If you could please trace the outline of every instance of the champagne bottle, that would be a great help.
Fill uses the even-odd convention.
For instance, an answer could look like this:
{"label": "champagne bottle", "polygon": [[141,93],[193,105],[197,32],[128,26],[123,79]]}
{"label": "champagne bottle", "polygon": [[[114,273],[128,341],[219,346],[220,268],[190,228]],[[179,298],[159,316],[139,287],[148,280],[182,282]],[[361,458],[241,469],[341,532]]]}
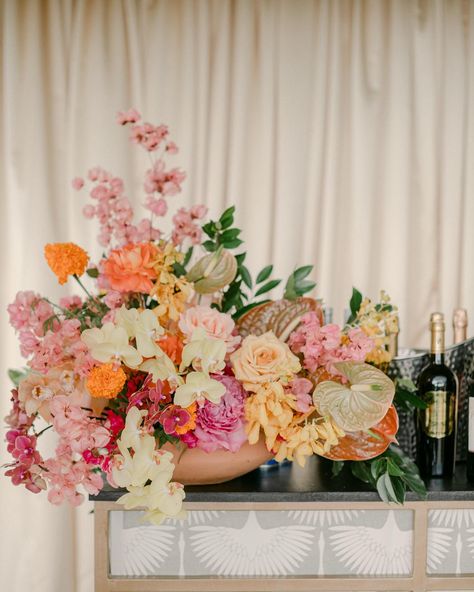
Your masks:
{"label": "champagne bottle", "polygon": [[467,477],[468,481],[474,482],[474,383],[470,390],[468,404],[468,447],[466,463],[467,469]]}
{"label": "champagne bottle", "polygon": [[453,343],[456,344],[463,342],[467,339],[467,330],[468,320],[467,313],[466,309],[460,308],[456,308],[453,313]]}
{"label": "champagne bottle", "polygon": [[457,413],[457,396],[458,388],[456,375],[445,365],[445,326],[443,314],[439,313],[432,313],[430,322],[431,338],[430,362],[421,373],[418,379],[418,391],[420,396],[427,404],[427,409],[417,409],[417,462],[421,473],[425,478],[438,477],[451,477],[454,472],[456,445]]}
{"label": "champagne bottle", "polygon": [[398,356],[398,346],[399,324],[399,319],[398,315],[394,315],[386,327],[386,333],[388,337],[388,344],[387,348],[390,355],[392,359]]}

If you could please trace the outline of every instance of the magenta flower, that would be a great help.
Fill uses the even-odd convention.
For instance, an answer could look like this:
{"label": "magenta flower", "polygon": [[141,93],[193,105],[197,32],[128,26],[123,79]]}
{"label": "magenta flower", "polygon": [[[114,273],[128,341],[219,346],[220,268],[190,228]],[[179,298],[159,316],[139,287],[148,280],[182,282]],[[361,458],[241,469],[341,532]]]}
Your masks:
{"label": "magenta flower", "polygon": [[207,452],[211,452],[220,449],[224,449],[236,452],[247,439],[244,428],[243,418],[244,412],[244,402],[247,394],[235,377],[223,375],[214,375],[211,377],[225,385],[226,391],[217,405],[206,400],[204,404],[198,408],[196,420],[196,428],[194,433],[197,438],[197,446]]}
{"label": "magenta flower", "polygon": [[185,409],[176,405],[169,405],[161,414],[158,421],[161,423],[166,434],[177,436],[176,429],[185,425],[191,420],[191,414]]}
{"label": "magenta flower", "polygon": [[22,465],[27,468],[36,463],[40,462],[40,456],[36,449],[36,436],[28,436],[17,430],[9,430],[6,435],[6,439],[8,443],[7,450]]}

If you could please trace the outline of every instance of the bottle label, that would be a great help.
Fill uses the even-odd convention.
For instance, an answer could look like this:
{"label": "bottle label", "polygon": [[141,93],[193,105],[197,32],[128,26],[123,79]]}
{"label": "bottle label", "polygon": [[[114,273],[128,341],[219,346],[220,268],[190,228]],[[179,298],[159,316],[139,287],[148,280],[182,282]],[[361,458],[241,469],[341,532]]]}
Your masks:
{"label": "bottle label", "polygon": [[448,436],[453,432],[455,421],[455,404],[456,400],[455,393],[444,391],[430,391],[425,394],[425,401],[429,404],[424,413],[424,431],[429,437],[439,439]]}
{"label": "bottle label", "polygon": [[469,409],[468,430],[468,451],[474,454],[474,397],[469,397]]}

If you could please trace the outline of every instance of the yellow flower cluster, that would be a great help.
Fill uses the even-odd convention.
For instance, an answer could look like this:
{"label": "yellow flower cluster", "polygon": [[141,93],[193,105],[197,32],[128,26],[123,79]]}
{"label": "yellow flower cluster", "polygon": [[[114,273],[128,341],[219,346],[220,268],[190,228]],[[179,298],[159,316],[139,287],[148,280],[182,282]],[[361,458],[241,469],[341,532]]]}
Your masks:
{"label": "yellow flower cluster", "polygon": [[387,348],[389,340],[389,333],[398,332],[398,311],[397,307],[391,304],[389,295],[385,291],[381,291],[379,303],[375,303],[366,297],[362,302],[356,318],[355,325],[359,326],[365,334],[372,338],[375,344],[374,349],[367,355],[366,362],[372,363],[378,366],[391,362],[391,355]]}
{"label": "yellow flower cluster", "polygon": [[284,430],[281,434],[284,440],[277,440],[274,450],[276,452],[275,459],[280,462],[286,458],[289,460],[295,460],[300,466],[304,467],[306,462],[306,457],[316,454],[324,456],[332,446],[339,444],[339,438],[345,437],[345,432],[335,423],[329,418],[325,418],[319,417],[302,425],[292,426],[289,430]]}
{"label": "yellow flower cluster", "polygon": [[296,398],[293,394],[286,392],[280,382],[271,382],[261,386],[256,393],[247,398],[245,405],[245,417],[247,421],[246,428],[248,439],[250,444],[255,444],[259,440],[260,428],[265,434],[267,450],[273,450],[277,438],[282,431],[288,429],[290,425],[294,422],[295,414],[300,416],[301,422],[305,416],[298,413],[296,406]]}
{"label": "yellow flower cluster", "polygon": [[154,313],[163,321],[169,320],[178,321],[180,315],[184,310],[185,304],[191,293],[191,284],[183,277],[177,277],[174,272],[173,267],[174,263],[182,263],[184,258],[184,254],[177,251],[171,242],[163,243],[160,246],[153,267],[157,275],[157,279],[151,293],[158,301],[159,305],[154,309]]}

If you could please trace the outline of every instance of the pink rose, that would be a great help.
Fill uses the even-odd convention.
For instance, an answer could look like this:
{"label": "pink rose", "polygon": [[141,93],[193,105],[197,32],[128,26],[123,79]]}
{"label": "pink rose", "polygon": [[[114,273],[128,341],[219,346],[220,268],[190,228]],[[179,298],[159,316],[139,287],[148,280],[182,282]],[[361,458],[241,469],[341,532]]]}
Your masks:
{"label": "pink rose", "polygon": [[189,341],[194,331],[199,328],[203,329],[208,336],[223,340],[226,344],[229,353],[235,350],[241,340],[240,336],[234,334],[235,324],[232,318],[228,315],[220,312],[208,306],[197,305],[182,313],[179,323],[179,328]]}
{"label": "pink rose", "polygon": [[238,451],[247,438],[244,428],[243,417],[246,394],[240,383],[233,376],[219,375],[212,375],[212,378],[225,385],[226,391],[218,405],[207,401],[198,409],[196,419],[196,427],[194,434],[197,438],[197,446],[207,452],[212,452],[218,449],[224,449],[234,452]]}

